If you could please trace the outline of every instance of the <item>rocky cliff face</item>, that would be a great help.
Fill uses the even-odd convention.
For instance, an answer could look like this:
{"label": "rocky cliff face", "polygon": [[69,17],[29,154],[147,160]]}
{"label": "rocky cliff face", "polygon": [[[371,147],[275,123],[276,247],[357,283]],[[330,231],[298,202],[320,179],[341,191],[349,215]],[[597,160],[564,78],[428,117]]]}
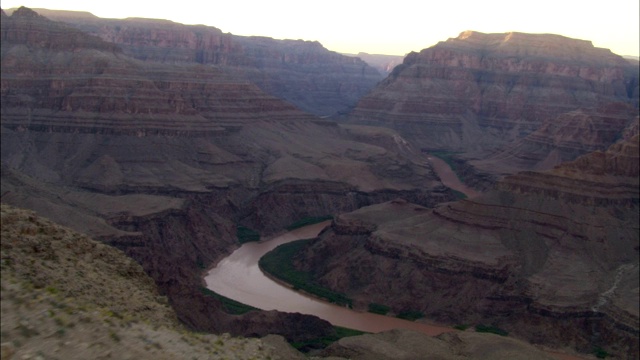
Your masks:
{"label": "rocky cliff face", "polygon": [[[2,202],[33,209],[67,226],[87,232],[102,241],[118,247],[139,262],[174,306],[180,320],[196,330],[258,335],[278,333],[292,339],[314,337],[330,331],[329,324],[314,317],[277,313],[257,313],[234,318],[222,312],[218,301],[201,295],[201,271],[237,246],[236,225],[244,225],[268,235],[304,217],[339,213],[402,195],[425,205],[452,199],[454,195],[440,184],[429,165],[419,158],[416,151],[394,132],[357,126],[343,126],[311,116],[221,68],[201,65],[149,63],[128,56],[121,47],[23,9],[2,18],[1,120],[2,130]],[[68,45],[57,46],[58,40]]]}
{"label": "rocky cliff face", "polygon": [[638,177],[638,136],[611,146],[606,152],[594,152],[546,172],[525,172],[505,178],[494,191],[473,199],[444,204],[432,210],[401,201],[396,201],[364,208],[335,218],[330,231],[325,232],[300,255],[298,266],[316,274],[318,280],[334,290],[343,292],[357,300],[362,308],[374,303],[389,305],[395,313],[409,310],[423,312],[429,318],[452,323],[490,323],[536,342],[559,345],[571,345],[586,353],[596,346],[601,346],[622,357],[637,358],[639,318],[638,309],[638,204],[640,199]]}
{"label": "rocky cliff face", "polygon": [[[577,137],[599,139],[591,145],[603,150],[613,142],[610,132],[618,132],[637,117],[638,72],[627,61],[605,49],[593,47],[590,42],[553,35],[539,35],[518,33],[498,34],[487,34],[469,31],[417,53],[412,53],[382,82],[369,94],[360,101],[349,117],[351,122],[383,125],[396,129],[409,140],[425,148],[476,152],[474,157],[478,159],[478,150],[496,151],[505,145],[509,160],[503,165],[509,173],[522,170],[522,166],[549,168],[572,155],[571,159],[592,150],[566,146]],[[607,126],[600,127],[596,124],[591,127],[572,126],[571,135],[558,131],[549,132],[549,127],[561,122],[568,124],[579,116],[592,118],[595,123],[606,122]],[[626,103],[632,110],[623,115],[618,111],[614,111],[613,120],[606,109],[611,107],[610,103]],[[523,158],[522,163],[517,164],[512,158]],[[513,141],[525,141],[524,145]]]}
{"label": "rocky cliff face", "polygon": [[103,19],[84,13],[38,9],[44,15],[52,19],[62,21],[100,38],[111,44],[117,44],[125,54],[148,63],[179,64],[190,63],[224,68],[259,86],[263,91],[293,104],[302,110],[321,116],[327,116],[352,107],[360,97],[367,93],[383,76],[360,59],[341,55],[326,49],[317,42],[294,40],[276,40],[271,38],[236,36],[208,26],[189,26],[164,20],[142,19],[137,18],[121,20]]}

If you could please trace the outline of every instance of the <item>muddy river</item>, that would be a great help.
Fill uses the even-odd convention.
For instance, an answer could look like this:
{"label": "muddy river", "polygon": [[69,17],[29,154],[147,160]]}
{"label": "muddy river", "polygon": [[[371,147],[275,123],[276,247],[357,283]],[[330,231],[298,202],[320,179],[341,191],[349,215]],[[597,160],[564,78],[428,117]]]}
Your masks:
{"label": "muddy river", "polygon": [[258,260],[265,254],[279,245],[296,240],[315,237],[329,222],[309,226],[286,233],[270,240],[258,243],[246,243],[228,257],[224,259],[213,269],[209,271],[205,278],[207,287],[216,293],[263,310],[278,310],[288,312],[296,312],[315,315],[336,325],[369,332],[376,332],[398,328],[411,329],[434,335],[453,329],[445,327],[435,326],[364,312],[360,312],[325,302],[299,293],[266,277],[258,267]]}
{"label": "muddy river", "polygon": [[[265,276],[259,268],[258,262],[261,257],[279,245],[300,239],[315,237],[329,223],[328,221],[285,233],[266,241],[247,243],[243,245],[229,256],[218,263],[216,267],[210,270],[205,277],[206,287],[221,295],[263,310],[277,310],[285,312],[296,312],[318,316],[336,325],[373,333],[398,328],[410,329],[433,335],[453,331],[450,327],[421,323],[365,312],[360,312],[326,302],[300,293]],[[444,161],[434,156],[430,156],[426,159],[431,163],[445,185],[451,188],[464,193],[471,198],[480,194],[463,184]],[[560,359],[578,359],[580,358],[560,353],[549,353]]]}
{"label": "muddy river", "polygon": [[[412,329],[433,335],[452,330],[451,328],[426,324],[364,312],[360,312],[326,302],[297,292],[265,276],[259,268],[258,261],[262,256],[279,245],[296,240],[315,237],[329,222],[312,225],[283,234],[267,241],[256,243],[246,243],[208,272],[205,278],[206,285],[210,290],[227,297],[263,310],[276,310],[288,312],[296,312],[315,315],[336,325],[369,332],[376,332],[398,328]],[[478,196],[477,192],[461,183],[456,175],[444,161],[434,156],[428,156],[427,158],[446,186],[464,193],[470,197]]]}

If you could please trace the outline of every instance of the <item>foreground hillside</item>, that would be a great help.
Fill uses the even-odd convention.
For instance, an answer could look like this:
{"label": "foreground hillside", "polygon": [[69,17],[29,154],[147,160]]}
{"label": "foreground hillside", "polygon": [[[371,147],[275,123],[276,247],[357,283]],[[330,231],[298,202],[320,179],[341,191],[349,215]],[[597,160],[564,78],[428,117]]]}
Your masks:
{"label": "foreground hillside", "polygon": [[275,350],[258,339],[233,338],[227,335],[198,334],[186,330],[178,321],[166,298],[159,295],[152,280],[144,272],[141,266],[120,251],[95,241],[83,235],[39,217],[32,212],[13,208],[3,204],[1,212],[1,271],[2,360],[35,358],[50,359],[207,359],[217,358],[238,359],[257,359],[278,358]]}
{"label": "foreground hillside", "polygon": [[[137,264],[120,251],[42,218],[30,211],[13,208],[3,204],[1,210],[1,278],[2,360],[35,358],[52,359],[275,359],[291,360],[308,358],[284,342],[281,337],[269,336],[262,339],[248,339],[191,332],[179,324],[165,297],[159,295],[152,281]],[[431,338],[423,334],[409,331],[390,332],[345,338],[312,357],[316,359],[415,359],[427,355],[443,359],[547,359],[546,354],[523,342],[494,335],[465,332]]]}

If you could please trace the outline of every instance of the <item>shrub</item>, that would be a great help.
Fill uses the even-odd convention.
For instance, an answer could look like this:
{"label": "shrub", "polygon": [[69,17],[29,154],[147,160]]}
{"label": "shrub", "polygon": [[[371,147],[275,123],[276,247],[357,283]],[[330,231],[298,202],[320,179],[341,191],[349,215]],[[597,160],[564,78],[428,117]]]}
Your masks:
{"label": "shrub", "polygon": [[352,300],[347,297],[343,294],[335,292],[316,283],[310,273],[297,270],[292,264],[292,260],[297,253],[302,250],[311,239],[303,239],[280,245],[268,253],[259,260],[259,267],[265,272],[289,284],[295,289],[301,290],[340,305],[352,307]]}
{"label": "shrub", "polygon": [[368,306],[368,311],[372,313],[383,315],[385,315],[390,311],[390,307],[383,305],[374,303],[370,303]]}
{"label": "shrub", "polygon": [[256,231],[252,229],[248,228],[244,226],[239,225],[238,224],[236,233],[238,241],[242,244],[247,243],[245,242],[259,241],[260,239],[260,234]]}
{"label": "shrub", "polygon": [[425,316],[423,312],[412,310],[406,310],[408,311],[403,311],[399,313],[396,317],[399,318],[412,321],[422,318]]}
{"label": "shrub", "polygon": [[494,326],[480,324],[475,327],[476,332],[492,333],[495,334],[502,336],[507,336],[509,332],[505,330]]}
{"label": "shrub", "polygon": [[599,358],[603,359],[608,357],[609,355],[609,353],[602,348],[600,347],[595,347],[593,352],[596,357]]}
{"label": "shrub", "polygon": [[309,225],[310,225],[333,219],[333,215],[324,215],[326,216],[312,217],[306,217],[302,219],[297,221],[286,227],[286,229],[290,231],[299,228]]}
{"label": "shrub", "polygon": [[200,290],[204,295],[213,297],[219,300],[223,305],[225,311],[230,314],[236,315],[240,315],[248,312],[257,309],[253,307],[228,298],[213,291],[205,287],[201,287]]}

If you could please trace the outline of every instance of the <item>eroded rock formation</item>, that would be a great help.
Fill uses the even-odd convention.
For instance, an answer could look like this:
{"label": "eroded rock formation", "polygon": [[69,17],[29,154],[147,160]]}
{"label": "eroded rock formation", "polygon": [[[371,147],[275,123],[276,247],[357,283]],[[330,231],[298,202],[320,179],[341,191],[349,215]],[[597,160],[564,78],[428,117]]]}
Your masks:
{"label": "eroded rock formation", "polygon": [[29,208],[62,224],[87,233],[121,249],[140,263],[172,303],[181,321],[195,329],[249,335],[281,334],[290,340],[316,337],[332,330],[327,323],[314,317],[273,312],[230,317],[223,313],[218,301],[201,294],[201,271],[238,246],[235,227],[242,225],[269,234],[305,217],[335,214],[402,195],[426,206],[454,198],[452,192],[442,186],[430,167],[419,158],[417,152],[394,132],[361,126],[343,126],[309,115],[221,68],[202,65],[147,62],[128,56],[122,47],[63,24],[51,21],[23,7],[2,20],[1,118],[2,132],[2,202]]}
{"label": "eroded rock formation", "polygon": [[178,64],[200,64],[209,67],[224,68],[235,75],[253,83],[269,94],[289,102],[303,110],[321,116],[328,116],[350,108],[383,77],[379,72],[360,59],[342,55],[328,50],[318,42],[297,40],[280,40],[264,37],[246,37],[225,33],[214,27],[199,25],[190,26],[164,20],[133,18],[120,20],[98,18],[88,13],[35,9],[48,18],[65,22],[85,32],[99,37],[108,43],[118,45],[124,54],[147,63]]}
{"label": "eroded rock formation", "polygon": [[405,138],[423,148],[467,152],[466,158],[485,160],[474,165],[485,171],[500,175],[522,170],[545,169],[593,150],[604,150],[615,141],[626,126],[637,120],[638,69],[608,50],[594,47],[590,42],[547,34],[540,35],[519,33],[490,34],[468,31],[417,53],[411,53],[390,75],[358,103],[348,117],[351,122],[386,126],[398,130]]}
{"label": "eroded rock formation", "polygon": [[385,304],[397,313],[410,310],[424,313],[428,318],[455,324],[491,323],[532,341],[558,345],[571,345],[586,353],[599,345],[622,357],[638,358],[638,268],[639,210],[638,135],[613,145],[605,152],[594,152],[545,172],[526,172],[507,177],[497,185],[496,190],[473,199],[443,204],[431,210],[401,200],[363,208],[335,219],[330,230],[325,232],[298,257],[298,267],[313,272],[320,283],[354,298],[358,306],[366,308],[369,303]]}

